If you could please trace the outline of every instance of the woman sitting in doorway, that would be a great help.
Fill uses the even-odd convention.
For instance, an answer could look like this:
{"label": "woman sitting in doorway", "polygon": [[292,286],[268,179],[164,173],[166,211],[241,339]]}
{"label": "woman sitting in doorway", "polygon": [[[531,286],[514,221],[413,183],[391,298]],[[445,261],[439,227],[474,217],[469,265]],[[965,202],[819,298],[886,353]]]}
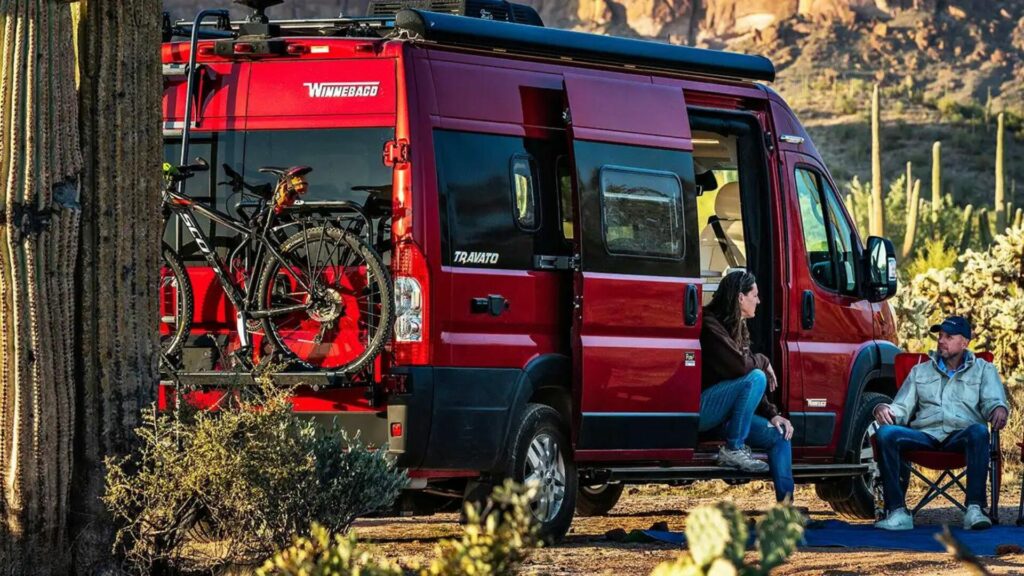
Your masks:
{"label": "woman sitting in doorway", "polygon": [[[704,309],[703,324],[700,339],[702,350],[702,383],[700,431],[717,430],[724,436],[726,442],[719,452],[718,465],[748,472],[771,471],[777,500],[781,502],[793,494],[792,455],[790,439],[793,433],[792,425],[767,398],[765,390],[774,391],[779,384],[767,356],[752,353],[746,320],[754,317],[759,301],[756,279],[753,273],[741,270],[730,273],[723,278],[710,303]],[[768,451],[768,463],[755,459],[747,446]]]}

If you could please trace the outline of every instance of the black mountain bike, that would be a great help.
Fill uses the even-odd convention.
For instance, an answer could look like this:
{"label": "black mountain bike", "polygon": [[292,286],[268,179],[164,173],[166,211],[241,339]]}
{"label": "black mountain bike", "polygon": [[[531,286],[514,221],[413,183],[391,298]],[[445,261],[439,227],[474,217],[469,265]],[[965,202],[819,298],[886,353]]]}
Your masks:
{"label": "black mountain bike", "polygon": [[[308,167],[263,167],[258,171],[277,176],[277,184],[249,185],[227,165],[222,166],[229,180],[222,183],[241,196],[234,209],[237,219],[179,192],[178,183],[210,167],[200,158],[197,164],[172,168],[165,165],[166,185],[163,194],[164,219],[176,214],[195,240],[195,244],[213,270],[236,314],[236,328],[240,344],[234,355],[237,362],[252,369],[252,335],[262,335],[269,343],[275,360],[303,368],[355,373],[367,367],[382,350],[393,327],[393,290],[386,266],[378,252],[364,238],[367,224],[373,230],[368,210],[380,217],[383,190],[364,186],[370,197],[362,207],[351,202],[302,203],[298,198],[305,190]],[[162,354],[172,363],[191,331],[195,303],[190,279],[181,256],[165,243],[162,248],[164,267],[161,282],[161,298],[173,313],[162,316]],[[196,221],[198,214],[239,234],[225,265]]]}

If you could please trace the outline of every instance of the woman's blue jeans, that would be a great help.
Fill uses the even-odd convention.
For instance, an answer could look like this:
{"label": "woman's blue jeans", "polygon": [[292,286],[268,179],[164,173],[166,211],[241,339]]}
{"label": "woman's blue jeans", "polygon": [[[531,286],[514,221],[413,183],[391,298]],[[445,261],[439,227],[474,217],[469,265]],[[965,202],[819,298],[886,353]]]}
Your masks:
{"label": "woman's blue jeans", "polygon": [[741,378],[721,382],[704,391],[701,396],[700,431],[719,430],[725,439],[728,449],[740,449],[744,443],[755,449],[767,451],[769,468],[773,479],[777,502],[793,496],[795,484],[792,473],[792,451],[790,441],[785,439],[779,431],[764,418],[753,413],[765,392],[767,380],[763,371],[756,369]]}

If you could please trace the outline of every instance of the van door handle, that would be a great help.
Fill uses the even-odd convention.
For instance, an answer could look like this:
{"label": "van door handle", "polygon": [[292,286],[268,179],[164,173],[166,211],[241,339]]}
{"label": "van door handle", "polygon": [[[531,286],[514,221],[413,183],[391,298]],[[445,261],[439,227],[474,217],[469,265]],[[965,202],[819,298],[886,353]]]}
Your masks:
{"label": "van door handle", "polygon": [[696,326],[699,314],[699,303],[697,286],[691,284],[687,286],[685,300],[685,305],[684,318],[686,326]]}
{"label": "van door handle", "polygon": [[803,329],[813,329],[815,322],[815,300],[813,292],[809,290],[803,292],[802,311],[802,325]]}
{"label": "van door handle", "polygon": [[483,298],[473,298],[471,301],[471,313],[478,314],[488,313],[492,316],[497,317],[509,309],[510,305],[507,299],[500,295],[490,295]]}

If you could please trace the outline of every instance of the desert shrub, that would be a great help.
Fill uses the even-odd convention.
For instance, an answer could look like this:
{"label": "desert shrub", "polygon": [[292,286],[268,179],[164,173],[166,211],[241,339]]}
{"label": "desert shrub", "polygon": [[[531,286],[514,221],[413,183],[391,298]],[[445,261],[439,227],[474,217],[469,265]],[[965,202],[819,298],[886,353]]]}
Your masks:
{"label": "desert shrub", "polygon": [[[435,547],[435,557],[427,568],[412,568],[422,576],[478,576],[515,574],[531,549],[541,546],[529,504],[535,493],[534,488],[507,481],[504,485],[496,488],[485,504],[476,506],[467,504],[466,511],[467,522],[461,540],[445,540]],[[398,566],[386,560],[373,559],[367,553],[359,551],[355,535],[331,537],[328,530],[321,526],[313,526],[311,538],[296,538],[291,546],[279,552],[258,571],[259,576],[380,576],[404,573]]]}
{"label": "desert shrub", "polygon": [[115,546],[136,570],[147,573],[158,565],[190,570],[205,570],[228,564],[259,563],[315,520],[333,532],[345,531],[355,518],[389,507],[406,483],[405,473],[395,469],[383,450],[370,450],[337,428],[317,426],[311,419],[292,414],[288,391],[265,385],[257,392],[227,394],[217,411],[193,410],[184,403],[174,412],[144,411],[143,424],[137,431],[142,447],[127,458],[108,460],[106,505],[121,526]]}
{"label": "desert shrub", "polygon": [[743,514],[731,502],[722,502],[717,504],[701,506],[693,510],[687,518],[686,535],[690,551],[675,561],[663,563],[655,568],[650,576],[689,576],[718,575],[725,576],[769,574],[773,569],[783,564],[803,538],[804,518],[797,510],[784,503],[771,508],[757,524],[757,548],[759,552],[759,563],[747,564],[744,557],[748,536],[747,526]]}

